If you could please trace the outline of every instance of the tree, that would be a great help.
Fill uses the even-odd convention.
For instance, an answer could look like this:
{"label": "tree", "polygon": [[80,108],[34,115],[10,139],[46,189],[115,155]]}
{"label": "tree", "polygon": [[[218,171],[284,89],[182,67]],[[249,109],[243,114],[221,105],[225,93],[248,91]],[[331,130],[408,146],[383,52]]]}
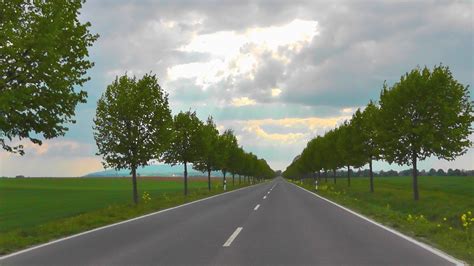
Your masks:
{"label": "tree", "polygon": [[363,146],[361,132],[355,130],[354,126],[346,121],[345,123],[340,126],[337,130],[336,148],[339,155],[339,159],[343,165],[347,166],[347,176],[348,186],[350,186],[350,165],[358,168],[364,165],[367,160],[363,153]]}
{"label": "tree", "polygon": [[226,190],[226,174],[229,170],[231,163],[230,158],[234,148],[237,147],[237,140],[232,130],[228,129],[223,133],[223,134],[219,136],[218,145],[218,149],[220,160],[219,158],[218,168],[222,171],[223,175],[223,182],[224,190]]}
{"label": "tree", "polygon": [[325,169],[329,169],[333,170],[333,178],[335,184],[336,182],[336,171],[339,167],[343,166],[341,160],[340,155],[336,147],[338,135],[337,129],[333,129],[325,134],[324,139],[324,150],[326,155],[326,159],[325,161],[326,165]]}
{"label": "tree", "polygon": [[168,146],[170,138],[171,116],[167,94],[160,88],[155,75],[147,74],[142,79],[130,78],[125,75],[115,80],[106,90],[97,103],[96,117],[94,119],[94,137],[98,147],[98,155],[102,155],[104,168],[131,169],[133,188],[133,198],[135,205],[138,201],[136,171],[137,167],[148,165],[149,161],[160,157]]}
{"label": "tree", "polygon": [[219,133],[213,120],[212,116],[209,116],[205,125],[202,126],[199,149],[200,155],[197,161],[193,164],[193,168],[198,170],[207,172],[208,176],[208,189],[211,190],[211,171],[218,167],[218,163],[219,157],[217,151],[218,146]]}
{"label": "tree", "polygon": [[436,170],[433,168],[431,168],[428,173],[428,176],[436,176],[437,174]]}
{"label": "tree", "polygon": [[229,171],[232,175],[232,181],[233,187],[235,184],[235,175],[239,173],[241,170],[243,166],[243,159],[242,159],[244,152],[242,147],[238,147],[236,144],[235,146],[231,146],[231,148],[229,158],[229,166],[228,164]]}
{"label": "tree", "polygon": [[187,164],[199,161],[200,156],[201,132],[203,126],[202,123],[197,116],[195,112],[188,111],[186,112],[181,112],[176,115],[173,120],[173,131],[171,140],[171,144],[168,150],[165,152],[164,157],[165,162],[174,165],[182,163],[184,167],[184,195],[187,195],[188,191],[187,177]]}
{"label": "tree", "polygon": [[437,175],[440,176],[445,176],[446,174],[443,169],[438,169],[437,171]]}
{"label": "tree", "polygon": [[28,139],[36,144],[43,144],[38,135],[46,139],[64,135],[68,129],[66,123],[75,123],[74,117],[76,104],[86,102],[87,93],[81,90],[77,91],[73,87],[81,87],[89,78],[84,75],[94,64],[87,59],[88,49],[99,36],[89,33],[90,22],[80,23],[78,19],[79,10],[82,6],[83,1],[27,1],[15,0],[13,1],[1,1],[0,6],[0,145],[6,151],[24,154],[23,145],[13,146],[6,141],[12,141],[13,138]]}
{"label": "tree", "polygon": [[415,201],[419,199],[417,178],[418,174],[417,167],[417,162],[431,156],[435,156],[441,159],[451,160],[465,153],[471,143],[467,137],[473,132],[470,124],[474,122],[473,109],[469,94],[468,86],[464,86],[454,79],[448,67],[440,65],[434,67],[432,71],[427,68],[417,68],[406,74],[390,89],[385,85],[380,98],[380,117],[383,122],[378,125],[381,129],[382,149],[384,159],[391,163],[406,164],[413,166],[413,193]]}
{"label": "tree", "polygon": [[357,110],[354,114],[352,118],[351,123],[358,137],[360,138],[359,141],[362,145],[359,151],[359,155],[365,158],[369,165],[370,192],[374,192],[373,171],[372,163],[374,159],[376,160],[380,158],[380,146],[378,140],[379,135],[377,126],[384,121],[378,121],[378,115],[379,109],[371,100],[363,111]]}

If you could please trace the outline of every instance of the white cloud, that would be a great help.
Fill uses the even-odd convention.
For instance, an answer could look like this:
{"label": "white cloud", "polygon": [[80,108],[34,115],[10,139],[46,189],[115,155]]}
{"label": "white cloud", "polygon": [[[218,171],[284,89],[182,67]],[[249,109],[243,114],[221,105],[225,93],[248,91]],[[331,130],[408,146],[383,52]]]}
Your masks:
{"label": "white cloud", "polygon": [[235,31],[223,31],[206,34],[197,35],[187,44],[179,48],[178,51],[203,53],[211,55],[211,60],[204,62],[195,62],[184,64],[173,65],[167,69],[167,79],[171,81],[181,78],[196,78],[196,85],[206,88],[211,85],[224,80],[235,80],[242,79],[253,80],[255,73],[261,64],[262,56],[269,53],[272,58],[285,64],[290,62],[288,54],[299,53],[302,48],[309,44],[318,33],[318,25],[317,21],[308,21],[296,19],[288,23],[280,26],[260,27],[253,27],[241,32]]}
{"label": "white cloud", "polygon": [[296,19],[291,22],[282,26],[260,27],[250,28],[243,32],[229,31],[224,31],[200,35],[195,36],[190,43],[180,48],[183,51],[208,53],[226,58],[236,56],[240,53],[240,49],[246,45],[251,44],[268,49],[277,53],[277,49],[282,46],[288,46],[292,50],[299,50],[305,44],[311,42],[312,38],[318,34],[318,22]]}
{"label": "white cloud", "polygon": [[271,96],[273,97],[277,97],[281,94],[282,90],[278,88],[272,88],[271,91]]}
{"label": "white cloud", "polygon": [[206,88],[211,84],[218,82],[223,76],[222,68],[223,69],[226,67],[223,61],[219,59],[215,59],[207,62],[197,62],[185,64],[177,65],[167,69],[168,80],[176,80],[180,78],[191,78],[196,77],[196,85]]}
{"label": "white cloud", "polygon": [[256,101],[247,97],[242,97],[238,98],[233,98],[231,102],[231,105],[238,107],[250,105],[255,105],[256,103]]}

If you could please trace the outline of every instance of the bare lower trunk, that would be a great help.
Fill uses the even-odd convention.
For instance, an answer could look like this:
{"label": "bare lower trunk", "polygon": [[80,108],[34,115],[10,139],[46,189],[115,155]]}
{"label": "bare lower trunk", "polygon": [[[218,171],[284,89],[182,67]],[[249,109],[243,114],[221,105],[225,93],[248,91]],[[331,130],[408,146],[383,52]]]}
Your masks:
{"label": "bare lower trunk", "polygon": [[336,169],[333,169],[333,172],[334,184],[336,184]]}
{"label": "bare lower trunk", "polygon": [[208,189],[210,192],[211,188],[211,169],[208,168]]}
{"label": "bare lower trunk", "polygon": [[318,170],[318,181],[321,182],[321,172],[322,171]]}
{"label": "bare lower trunk", "polygon": [[137,182],[136,171],[136,166],[132,166],[132,175],[133,193],[133,198],[134,204],[137,204],[138,202]]}
{"label": "bare lower trunk", "polygon": [[184,195],[186,196],[188,191],[187,186],[187,163],[185,160],[184,165]]}
{"label": "bare lower trunk", "polygon": [[351,186],[350,173],[350,167],[348,164],[347,168],[348,172],[347,171],[348,183],[349,188]]}
{"label": "bare lower trunk", "polygon": [[232,177],[232,185],[235,186],[235,175],[233,172]]}
{"label": "bare lower trunk", "polygon": [[325,181],[327,184],[327,179],[328,175],[327,170],[325,170]]}
{"label": "bare lower trunk", "polygon": [[369,165],[369,169],[370,185],[370,192],[372,192],[373,194],[374,190],[373,174],[372,165],[372,158],[370,158]]}
{"label": "bare lower trunk", "polygon": [[417,153],[415,152],[414,151],[412,156],[413,170],[413,191],[414,199],[415,201],[419,200],[419,195],[417,177],[418,179],[417,166]]}

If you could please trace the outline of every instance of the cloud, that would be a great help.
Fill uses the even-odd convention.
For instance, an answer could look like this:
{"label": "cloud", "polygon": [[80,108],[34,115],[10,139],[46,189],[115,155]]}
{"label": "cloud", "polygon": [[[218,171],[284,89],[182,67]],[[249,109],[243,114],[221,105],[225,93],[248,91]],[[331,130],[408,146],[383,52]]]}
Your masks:
{"label": "cloud", "polygon": [[[465,84],[474,84],[472,41],[474,37],[472,3],[468,1],[351,1],[223,1],[139,1],[86,1],[80,16],[81,21],[91,21],[93,31],[101,36],[89,52],[96,66],[89,72],[92,79],[82,88],[88,92],[88,103],[77,107],[77,124],[71,126],[65,137],[41,147],[27,147],[32,154],[17,160],[27,165],[28,159],[48,165],[48,160],[55,163],[92,158],[96,150],[91,130],[97,100],[116,75],[141,75],[151,72],[157,74],[160,84],[170,95],[170,104],[174,113],[194,108],[202,120],[212,114],[221,128],[234,128],[245,148],[268,160],[272,166],[282,169],[299,153],[310,138],[349,118],[355,109],[366,105],[369,99],[378,99],[383,81],[393,84],[402,74],[419,65],[431,67],[441,62],[450,67],[456,79]],[[450,164],[473,168],[469,163],[471,152]],[[10,160],[2,164],[2,171],[9,172],[17,164]],[[36,165],[30,171],[34,173]]]}
{"label": "cloud", "polygon": [[273,97],[277,97],[281,94],[282,90],[278,88],[272,88],[271,91],[271,96]]}
{"label": "cloud", "polygon": [[242,97],[238,98],[233,98],[231,102],[232,105],[238,107],[250,105],[255,105],[256,103],[256,101],[247,97]]}

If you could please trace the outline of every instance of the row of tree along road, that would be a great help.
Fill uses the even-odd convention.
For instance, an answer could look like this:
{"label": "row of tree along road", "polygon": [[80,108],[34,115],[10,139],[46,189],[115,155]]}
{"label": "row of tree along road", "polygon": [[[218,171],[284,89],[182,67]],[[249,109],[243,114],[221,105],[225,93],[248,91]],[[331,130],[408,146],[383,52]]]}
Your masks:
{"label": "row of tree along road", "polygon": [[453,78],[452,74],[447,66],[439,65],[430,70],[426,67],[414,69],[402,76],[400,80],[391,87],[384,83],[379,102],[370,101],[363,110],[359,109],[354,113],[350,121],[346,121],[338,127],[312,139],[300,155],[288,166],[283,175],[288,178],[301,178],[304,174],[320,178],[323,171],[327,180],[327,172],[332,170],[335,183],[336,170],[340,168],[347,168],[347,182],[350,187],[350,167],[359,168],[369,164],[370,192],[374,192],[372,165],[373,160],[383,160],[401,165],[411,165],[413,169],[413,196],[415,200],[419,200],[419,195],[417,178],[418,174],[417,162],[433,155],[440,159],[453,160],[467,151],[472,145],[468,136],[473,133],[472,125],[474,121],[473,106],[468,87],[461,84]]}
{"label": "row of tree along road", "polygon": [[[78,18],[83,1],[2,1],[0,5],[1,36],[0,41],[0,148],[8,152],[24,154],[24,147],[17,140],[27,139],[40,146],[43,140],[65,135],[68,123],[75,123],[74,117],[77,104],[86,102],[87,92],[79,89],[91,78],[86,76],[87,71],[95,64],[88,59],[88,49],[100,36],[89,32],[90,22],[81,23]],[[169,164],[184,164],[184,190],[187,194],[187,167],[190,162],[195,168],[208,173],[210,190],[210,171],[221,170],[224,176],[224,187],[226,180],[225,175],[231,172],[234,181],[235,175],[258,179],[272,176],[273,172],[265,161],[250,153],[246,153],[238,146],[236,138],[231,130],[226,131],[220,136],[211,117],[204,123],[199,120],[194,112],[182,112],[172,118],[166,93],[161,89],[154,75],[146,75],[139,80],[125,76],[116,79],[107,89],[98,102],[94,130],[94,135],[99,150],[98,154],[103,156],[105,166],[120,169],[128,168],[132,170],[133,182],[133,198],[137,203],[136,167],[147,165],[153,159],[163,160]]]}
{"label": "row of tree along road", "polygon": [[222,170],[223,178],[223,188],[226,189],[226,174],[231,173],[233,185],[237,174],[240,183],[242,177],[251,182],[273,177],[274,173],[265,160],[259,158],[251,153],[246,153],[238,144],[237,139],[232,130],[226,130],[220,135],[211,116],[203,123],[193,111],[181,112],[172,117],[168,102],[168,96],[159,85],[155,75],[147,74],[140,79],[126,75],[116,78],[114,82],[109,85],[97,104],[96,116],[94,120],[94,136],[99,150],[98,154],[104,158],[104,168],[131,169],[133,184],[133,196],[134,202],[138,202],[136,169],[141,166],[146,166],[153,160],[163,161],[172,165],[183,164],[184,168],[184,195],[188,194],[188,181],[187,170],[190,163],[196,169],[207,173],[209,191],[211,188],[211,171]]}

